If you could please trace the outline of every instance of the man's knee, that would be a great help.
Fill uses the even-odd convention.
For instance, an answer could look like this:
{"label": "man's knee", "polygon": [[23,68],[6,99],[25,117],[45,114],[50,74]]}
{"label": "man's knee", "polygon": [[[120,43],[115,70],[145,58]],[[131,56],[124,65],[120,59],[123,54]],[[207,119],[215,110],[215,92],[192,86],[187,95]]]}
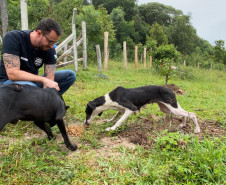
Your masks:
{"label": "man's knee", "polygon": [[76,80],[76,75],[74,71],[72,70],[67,70],[67,79],[68,77],[73,84]]}

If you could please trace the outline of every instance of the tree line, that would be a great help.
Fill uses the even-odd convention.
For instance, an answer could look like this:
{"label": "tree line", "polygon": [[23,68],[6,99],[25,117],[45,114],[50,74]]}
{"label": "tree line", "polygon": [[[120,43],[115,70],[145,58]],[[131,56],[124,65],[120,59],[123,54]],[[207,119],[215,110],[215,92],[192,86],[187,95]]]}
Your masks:
{"label": "tree line", "polygon": [[[153,61],[158,55],[158,48],[174,47],[181,57],[177,57],[174,62],[179,63],[186,61],[186,64],[195,66],[199,63],[201,67],[208,68],[212,65],[222,69],[226,62],[226,52],[223,40],[216,40],[214,46],[207,41],[199,37],[196,32],[196,30],[190,23],[191,15],[184,15],[182,11],[166,5],[158,3],[150,3],[139,5],[134,0],[45,0],[28,0],[28,15],[29,29],[34,29],[38,22],[45,17],[50,17],[56,20],[61,26],[63,30],[61,41],[68,36],[71,32],[72,11],[75,6],[78,10],[78,14],[76,20],[77,33],[79,36],[81,29],[81,22],[85,21],[87,26],[88,54],[88,58],[92,59],[96,58],[95,45],[100,44],[101,49],[103,46],[104,32],[109,32],[109,53],[110,57],[120,61],[122,57],[122,49],[123,41],[127,41],[128,61],[134,61],[134,46],[138,45],[140,56],[145,46],[147,49],[147,53],[153,56]],[[1,12],[3,1],[7,6],[8,26],[7,30],[21,29],[20,8],[20,2],[17,0],[1,0]],[[3,33],[2,26],[5,20],[1,13],[1,37]]]}

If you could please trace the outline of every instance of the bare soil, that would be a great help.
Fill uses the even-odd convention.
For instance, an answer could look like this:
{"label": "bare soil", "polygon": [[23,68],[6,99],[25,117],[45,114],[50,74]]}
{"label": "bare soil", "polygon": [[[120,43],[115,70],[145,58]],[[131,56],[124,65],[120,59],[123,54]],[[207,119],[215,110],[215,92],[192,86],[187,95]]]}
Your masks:
{"label": "bare soil", "polygon": [[158,134],[162,132],[164,130],[168,129],[169,132],[174,132],[178,131],[185,134],[193,134],[197,135],[201,140],[205,137],[220,137],[225,136],[226,133],[224,128],[220,126],[217,122],[213,121],[211,121],[199,120],[199,123],[201,131],[199,134],[195,134],[194,131],[194,126],[192,121],[188,123],[187,123],[186,127],[182,128],[178,128],[181,122],[181,120],[176,118],[172,118],[168,116],[163,119],[157,120],[153,119],[152,117],[149,119],[139,117],[140,120],[142,120],[141,123],[134,123],[130,124],[128,129],[119,133],[118,136],[123,137],[121,138],[126,138],[131,142],[135,144],[146,146],[151,146],[155,143],[154,138],[156,138]]}
{"label": "bare soil", "polygon": [[[126,129],[119,131],[115,134],[110,135],[106,133],[100,133],[101,145],[105,148],[100,149],[102,153],[104,149],[105,150],[110,150],[108,149],[120,146],[124,146],[131,149],[135,148],[136,145],[140,145],[146,147],[151,147],[155,144],[155,139],[162,131],[167,129],[169,133],[170,132],[180,132],[186,134],[193,134],[199,137],[199,139],[203,139],[205,137],[217,137],[221,138],[221,137],[225,136],[226,132],[225,128],[215,121],[198,120],[201,131],[198,135],[194,133],[194,125],[192,120],[187,121],[186,127],[182,128],[179,127],[183,119],[173,117],[169,115],[157,117],[154,115],[149,116],[151,117],[145,118],[137,116],[137,121],[125,123],[123,124],[128,124]],[[68,133],[71,136],[82,136],[86,132],[83,126],[77,126],[79,125],[75,126],[67,127]],[[97,121],[104,125],[103,121],[105,120],[101,119]]]}

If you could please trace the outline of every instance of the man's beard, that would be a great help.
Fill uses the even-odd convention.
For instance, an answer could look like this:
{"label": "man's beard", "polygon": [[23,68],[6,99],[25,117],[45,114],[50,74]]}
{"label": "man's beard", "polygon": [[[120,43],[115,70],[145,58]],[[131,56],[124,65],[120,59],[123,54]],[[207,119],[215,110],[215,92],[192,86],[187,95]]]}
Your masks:
{"label": "man's beard", "polygon": [[38,50],[43,50],[43,47],[40,40],[39,43]]}
{"label": "man's beard", "polygon": [[50,49],[50,46],[48,49],[47,45],[46,48],[41,42],[40,40],[38,50],[42,50],[45,51],[49,49]]}

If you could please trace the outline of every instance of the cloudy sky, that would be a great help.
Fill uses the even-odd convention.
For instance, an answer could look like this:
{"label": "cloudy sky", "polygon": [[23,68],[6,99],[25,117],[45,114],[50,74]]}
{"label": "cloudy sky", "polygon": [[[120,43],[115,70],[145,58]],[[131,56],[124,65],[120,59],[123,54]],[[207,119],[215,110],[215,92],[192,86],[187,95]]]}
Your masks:
{"label": "cloudy sky", "polygon": [[145,4],[151,2],[156,2],[174,7],[176,9],[182,10],[185,15],[189,14],[190,15],[191,13],[191,23],[196,30],[199,37],[206,40],[210,42],[210,44],[215,45],[214,42],[217,40],[224,40],[224,41],[226,45],[226,10],[225,12],[226,4],[226,0],[138,0],[138,4]]}

